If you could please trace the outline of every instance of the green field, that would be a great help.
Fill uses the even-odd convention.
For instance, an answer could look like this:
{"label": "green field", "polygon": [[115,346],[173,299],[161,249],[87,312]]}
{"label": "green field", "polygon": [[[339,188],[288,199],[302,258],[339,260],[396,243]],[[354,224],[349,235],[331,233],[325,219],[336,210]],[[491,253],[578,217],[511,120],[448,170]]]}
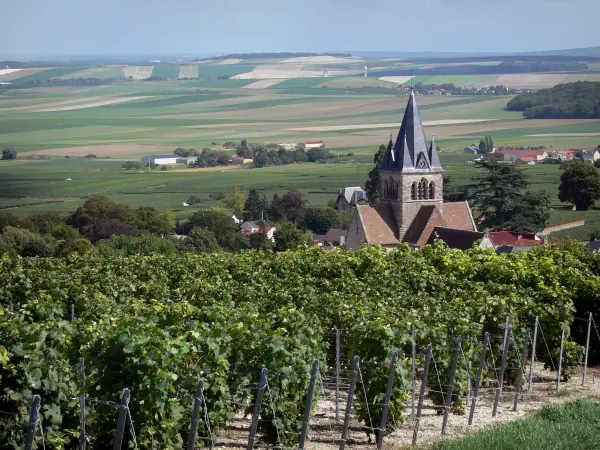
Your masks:
{"label": "green field", "polygon": [[556,449],[583,450],[600,449],[600,436],[598,432],[600,425],[600,402],[591,400],[581,400],[565,406],[553,405],[545,406],[540,412],[533,417],[498,427],[488,431],[479,432],[465,438],[440,443],[434,446],[434,450],[480,450],[484,449],[505,450],[543,450]]}
{"label": "green field", "polygon": [[[388,142],[390,131],[396,135],[407,100],[407,93],[387,87],[378,88],[379,80],[358,77],[298,78],[280,82],[267,89],[245,89],[256,80],[216,79],[254,70],[254,65],[244,64],[222,65],[213,63],[199,65],[198,80],[123,81],[100,85],[72,84],[68,79],[84,77],[115,77],[122,69],[116,66],[70,66],[47,70],[31,76],[39,79],[61,77],[66,80],[58,84],[22,84],[23,78],[0,92],[0,146],[14,146],[22,158],[33,152],[52,158],[47,160],[0,162],[0,208],[9,208],[19,215],[41,210],[72,210],[90,195],[102,193],[129,204],[171,207],[179,215],[188,214],[190,209],[179,206],[192,194],[201,196],[207,205],[212,204],[208,194],[238,185],[243,189],[257,188],[269,195],[297,188],[314,204],[326,204],[343,186],[364,185],[377,146]],[[525,120],[520,113],[503,110],[509,97],[487,96],[419,96],[418,101],[428,137],[434,135],[442,150],[442,162],[457,184],[469,182],[475,172],[461,149],[492,133],[496,145],[547,145],[556,148],[595,148],[600,142],[600,120]],[[121,172],[123,161],[138,159],[145,154],[169,153],[179,146],[200,148],[245,138],[252,142],[281,143],[321,140],[337,158],[329,164],[305,164],[257,169],[188,173],[175,171],[143,173]],[[557,166],[524,167],[530,176],[533,188],[548,191],[555,206],[562,206],[557,199],[559,171]],[[153,75],[176,78],[181,72],[178,65],[155,65]],[[453,82],[464,85],[477,81],[470,74],[458,78],[437,76],[431,82]],[[98,160],[80,158],[89,153],[97,154]]]}
{"label": "green field", "polygon": [[179,77],[180,69],[179,65],[163,65],[155,65],[151,76],[171,79],[175,79]]}
{"label": "green field", "polygon": [[55,78],[61,78],[90,68],[86,66],[67,66],[65,67],[60,67],[54,68],[39,72],[35,74],[20,78],[16,79],[14,83],[27,83],[33,81],[38,81]]}

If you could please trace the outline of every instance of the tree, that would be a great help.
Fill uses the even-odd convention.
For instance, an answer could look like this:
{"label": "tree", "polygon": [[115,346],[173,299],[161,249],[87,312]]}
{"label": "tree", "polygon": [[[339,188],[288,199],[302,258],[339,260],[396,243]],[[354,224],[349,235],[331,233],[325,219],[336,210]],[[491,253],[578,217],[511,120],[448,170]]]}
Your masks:
{"label": "tree", "polygon": [[251,234],[248,238],[248,245],[250,249],[254,249],[264,251],[272,251],[274,246],[272,241],[268,238],[265,230],[261,229],[259,232]]}
{"label": "tree", "polygon": [[8,226],[0,236],[0,255],[7,253],[13,257],[19,256],[28,257],[33,257],[37,256],[44,257],[49,257],[54,255],[55,247],[55,243],[53,239],[31,232],[27,230]]}
{"label": "tree", "polygon": [[294,190],[286,192],[281,198],[273,198],[271,205],[271,210],[274,220],[286,219],[294,223],[300,223],[304,219],[306,202],[302,199],[302,194],[297,191]]}
{"label": "tree", "polygon": [[47,212],[38,212],[30,215],[22,220],[20,226],[29,230],[35,233],[45,234],[50,233],[51,229],[57,226],[65,224],[65,218],[58,213],[53,211],[49,211]]}
{"label": "tree", "polygon": [[172,232],[175,227],[175,220],[173,214],[170,210],[163,212],[159,211],[152,207],[141,207],[135,210],[135,213],[137,221],[137,228],[144,231],[155,234],[166,234]]}
{"label": "tree", "polygon": [[16,149],[13,147],[7,147],[3,149],[2,156],[1,160],[12,160],[16,159],[17,155]]}
{"label": "tree", "polygon": [[443,198],[444,202],[455,202],[464,201],[468,199],[469,195],[468,190],[468,186],[456,186],[453,182],[453,178],[449,175],[445,175],[443,179]]}
{"label": "tree", "polygon": [[125,234],[130,235],[136,233],[136,217],[134,211],[128,206],[116,203],[104,196],[95,196],[90,198],[67,219],[67,224],[75,227],[90,240],[93,242],[103,239],[109,238],[114,234]]}
{"label": "tree", "polygon": [[344,225],[343,215],[333,208],[320,206],[316,206],[307,208],[304,220],[304,224],[306,228],[317,234],[324,234],[332,228],[340,228]]}
{"label": "tree", "polygon": [[253,158],[253,151],[249,147],[246,139],[243,139],[238,147],[236,151],[237,155],[244,158]]}
{"label": "tree", "polygon": [[244,210],[246,199],[245,195],[238,186],[234,186],[227,194],[225,198],[222,202],[224,206],[232,211],[236,214],[240,216],[244,215]]}
{"label": "tree", "polygon": [[176,149],[175,148],[174,154],[184,157],[193,156],[200,156],[201,152],[193,148],[187,149],[180,147]]}
{"label": "tree", "polygon": [[486,154],[492,152],[494,148],[494,144],[491,135],[487,135],[482,139],[480,141],[479,148],[479,152],[483,154]]}
{"label": "tree", "polygon": [[577,210],[587,210],[591,208],[596,200],[600,198],[600,175],[595,167],[591,164],[578,160],[573,160],[566,165],[566,169],[561,176],[561,183],[559,187],[559,199],[563,202],[569,202],[575,204]]}
{"label": "tree", "polygon": [[379,171],[385,155],[387,149],[385,145],[381,145],[378,150],[375,154],[374,159],[374,168],[370,171],[368,175],[368,179],[365,185],[365,192],[369,203],[377,203],[379,199],[380,195],[380,178]]}
{"label": "tree", "polygon": [[244,205],[244,213],[243,217],[244,221],[249,221],[260,220],[264,218],[264,200],[260,196],[256,189],[251,189]]}
{"label": "tree", "polygon": [[222,248],[233,251],[239,250],[246,247],[246,241],[244,237],[240,232],[238,226],[233,220],[230,212],[221,208],[213,208],[211,209],[203,209],[196,212],[185,222],[181,224],[180,231],[187,235],[195,228],[202,228],[210,231],[215,235],[217,242]]}
{"label": "tree", "polygon": [[514,165],[500,163],[494,159],[475,161],[476,167],[485,171],[480,175],[474,178],[473,191],[470,197],[473,207],[479,211],[478,221],[482,227],[492,230],[502,229],[503,224],[512,217],[511,209],[514,203],[521,201],[520,191],[525,188],[528,184],[522,171],[518,170]]}
{"label": "tree", "polygon": [[196,253],[214,252],[219,250],[219,246],[214,232],[203,228],[193,228],[184,242],[186,248],[192,250]]}
{"label": "tree", "polygon": [[295,224],[287,220],[286,220],[277,224],[277,228],[274,234],[276,250],[279,251],[285,251],[296,248],[299,246],[311,244],[311,239],[304,230],[297,228]]}
{"label": "tree", "polygon": [[2,233],[6,227],[10,226],[13,227],[18,227],[20,222],[19,221],[19,220],[15,215],[10,212],[4,211],[0,211],[0,233]]}
{"label": "tree", "polygon": [[528,191],[520,198],[510,204],[510,212],[502,228],[505,230],[521,232],[538,232],[546,228],[550,220],[551,206],[549,195],[544,191],[540,191],[534,192]]}

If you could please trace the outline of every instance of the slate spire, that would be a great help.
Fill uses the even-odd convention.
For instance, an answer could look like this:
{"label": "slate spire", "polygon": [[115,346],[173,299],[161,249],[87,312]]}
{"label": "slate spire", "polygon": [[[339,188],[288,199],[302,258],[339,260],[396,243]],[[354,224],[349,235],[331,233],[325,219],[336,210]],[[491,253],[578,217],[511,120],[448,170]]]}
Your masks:
{"label": "slate spire", "polygon": [[435,142],[435,136],[433,135],[430,143],[429,150],[428,154],[431,168],[433,170],[438,170],[443,171],[439,158],[436,145]]}
{"label": "slate spire", "polygon": [[408,173],[431,171],[440,171],[442,170],[436,150],[427,145],[427,141],[413,90],[411,89],[409,100],[404,115],[398,136],[392,149],[387,151],[382,166],[382,170],[394,171]]}

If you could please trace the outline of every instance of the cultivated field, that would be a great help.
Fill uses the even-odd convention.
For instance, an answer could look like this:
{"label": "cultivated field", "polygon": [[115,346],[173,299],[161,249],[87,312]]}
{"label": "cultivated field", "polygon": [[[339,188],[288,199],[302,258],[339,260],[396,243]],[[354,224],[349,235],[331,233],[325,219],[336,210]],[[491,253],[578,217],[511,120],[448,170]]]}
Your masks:
{"label": "cultivated field", "polygon": [[[201,64],[174,66],[167,65],[115,67],[65,67],[5,72],[2,77],[22,73],[27,81],[0,88],[0,146],[15,146],[21,158],[37,154],[51,160],[0,162],[0,208],[8,208],[20,215],[40,210],[71,210],[93,193],[104,193],[126,203],[170,207],[180,216],[189,214],[190,209],[179,206],[192,194],[201,195],[205,205],[213,204],[208,194],[239,185],[245,190],[257,188],[269,195],[297,188],[314,204],[325,204],[345,185],[363,185],[377,146],[387,143],[390,133],[396,136],[407,100],[407,93],[396,90],[397,83],[362,76],[246,79],[216,79],[270,69],[275,76],[283,70],[316,71],[316,61],[266,62],[244,60],[240,63],[218,64],[211,61]],[[461,152],[464,147],[478,141],[483,135],[492,134],[497,145],[546,145],[555,148],[592,148],[600,143],[600,120],[525,120],[520,113],[503,110],[509,97],[487,96],[419,96],[418,101],[428,137],[434,135],[442,150],[442,161],[456,182],[464,183],[470,180],[473,170]],[[276,143],[322,140],[335,157],[330,164],[305,164],[257,169],[202,171],[169,170],[146,173],[123,172],[120,168],[124,160],[138,160],[142,155],[172,152],[177,147],[202,148],[243,139],[257,142]],[[93,85],[68,82],[74,78],[107,76],[121,70],[137,78],[146,78],[158,71],[159,76],[200,78],[196,80],[130,81]],[[552,166],[526,167],[534,180],[534,188],[548,190],[557,207],[558,168]],[[495,82],[497,75],[432,76],[430,83],[455,82],[462,85],[474,85],[486,77]],[[340,70],[362,72],[362,65],[328,61],[330,74],[334,63]],[[32,84],[44,74],[51,78],[64,78],[64,84]],[[516,79],[533,79],[524,75],[504,75]],[[381,66],[397,63],[393,61],[378,61]],[[411,82],[426,82],[424,77],[416,77]],[[544,75],[533,75],[538,80],[551,79]],[[97,158],[82,158],[93,153]]]}
{"label": "cultivated field", "polygon": [[128,78],[130,77],[134,80],[145,80],[151,76],[154,68],[153,66],[129,66],[127,67],[123,67],[123,71],[124,77]]}

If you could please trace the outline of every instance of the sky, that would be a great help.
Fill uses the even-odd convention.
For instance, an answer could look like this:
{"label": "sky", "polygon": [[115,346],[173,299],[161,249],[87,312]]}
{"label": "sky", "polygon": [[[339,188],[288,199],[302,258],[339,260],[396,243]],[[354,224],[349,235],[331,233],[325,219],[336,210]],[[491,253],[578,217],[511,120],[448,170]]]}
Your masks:
{"label": "sky", "polygon": [[127,55],[204,55],[230,53],[295,51],[318,52],[338,51],[467,52],[520,52],[576,48],[600,45],[600,34],[597,26],[600,15],[600,0],[265,0],[17,0],[0,0],[3,27],[0,42],[0,56]]}

